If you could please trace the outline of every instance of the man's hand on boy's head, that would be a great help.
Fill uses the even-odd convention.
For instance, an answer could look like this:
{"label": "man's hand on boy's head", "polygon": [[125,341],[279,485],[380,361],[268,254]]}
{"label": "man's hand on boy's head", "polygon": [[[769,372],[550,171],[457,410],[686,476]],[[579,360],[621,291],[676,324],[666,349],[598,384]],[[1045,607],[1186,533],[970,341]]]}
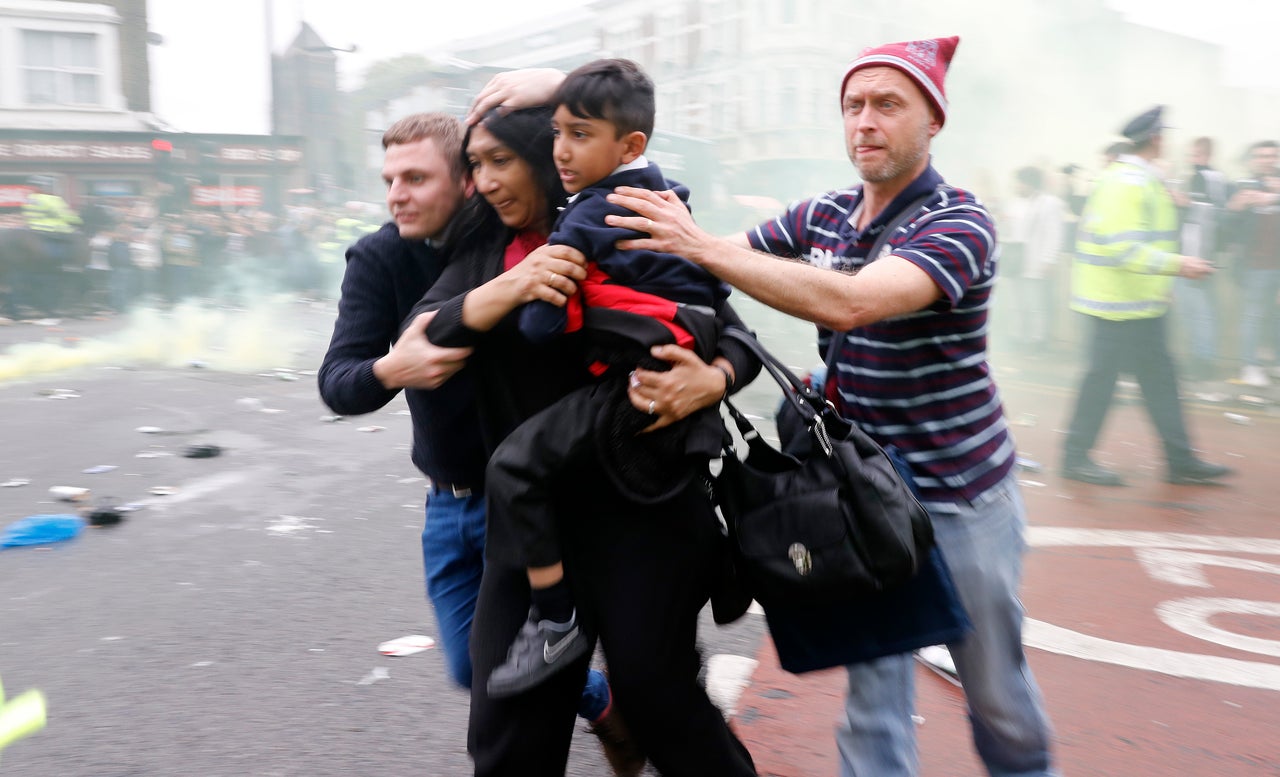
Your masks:
{"label": "man's hand on boy's head", "polygon": [[465,122],[470,125],[477,123],[492,108],[501,108],[503,112],[548,104],[565,78],[564,72],[551,68],[527,68],[497,74],[491,78],[474,99]]}

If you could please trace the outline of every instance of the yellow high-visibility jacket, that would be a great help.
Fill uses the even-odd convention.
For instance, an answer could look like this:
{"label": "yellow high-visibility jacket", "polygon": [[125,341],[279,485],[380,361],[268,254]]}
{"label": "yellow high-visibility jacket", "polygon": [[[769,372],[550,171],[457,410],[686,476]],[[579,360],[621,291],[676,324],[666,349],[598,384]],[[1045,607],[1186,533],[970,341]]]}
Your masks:
{"label": "yellow high-visibility jacket", "polygon": [[23,206],[23,217],[28,227],[37,231],[64,234],[72,234],[81,223],[81,219],[59,195],[35,192],[28,196]]}
{"label": "yellow high-visibility jacket", "polygon": [[1147,162],[1137,156],[1122,156],[1102,174],[1090,195],[1080,221],[1073,264],[1071,309],[1107,320],[1119,321],[1159,317],[1167,312],[1174,281],[1181,264],[1177,241],[1179,225],[1176,207],[1163,182]]}

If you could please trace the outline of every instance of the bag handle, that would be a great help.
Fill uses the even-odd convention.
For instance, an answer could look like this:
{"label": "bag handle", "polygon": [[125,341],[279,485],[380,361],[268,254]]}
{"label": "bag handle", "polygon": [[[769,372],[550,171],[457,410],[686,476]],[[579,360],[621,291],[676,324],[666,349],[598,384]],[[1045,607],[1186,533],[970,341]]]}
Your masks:
{"label": "bag handle", "polygon": [[[747,331],[735,326],[724,328],[723,335],[739,342],[754,354],[768,373],[781,388],[786,401],[790,402],[803,420],[806,427],[812,431],[827,456],[833,451],[829,435],[822,416],[831,411],[830,405],[821,395],[799,378]],[[759,433],[745,416],[726,398],[724,402],[745,441],[750,445],[759,438]]]}

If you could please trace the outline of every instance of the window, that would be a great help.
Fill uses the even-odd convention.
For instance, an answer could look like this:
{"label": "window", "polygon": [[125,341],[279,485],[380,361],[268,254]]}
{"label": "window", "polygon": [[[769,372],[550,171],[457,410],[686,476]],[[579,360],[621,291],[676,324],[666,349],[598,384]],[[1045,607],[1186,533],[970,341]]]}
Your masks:
{"label": "window", "polygon": [[24,30],[22,66],[26,98],[26,103],[34,105],[84,105],[95,106],[101,104],[101,75],[99,63],[99,40],[96,34]]}

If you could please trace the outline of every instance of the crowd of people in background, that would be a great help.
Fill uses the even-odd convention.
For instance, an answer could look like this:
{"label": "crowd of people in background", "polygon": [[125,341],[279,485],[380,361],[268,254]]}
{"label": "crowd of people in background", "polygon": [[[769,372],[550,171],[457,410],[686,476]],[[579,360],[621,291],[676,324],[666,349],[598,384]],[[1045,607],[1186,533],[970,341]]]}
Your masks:
{"label": "crowd of people in background", "polygon": [[[1157,162],[1179,211],[1179,252],[1211,261],[1221,273],[1197,280],[1179,278],[1175,284],[1172,314],[1172,343],[1182,374],[1195,387],[1226,379],[1249,387],[1264,387],[1280,376],[1280,226],[1280,144],[1269,139],[1250,144],[1238,158],[1239,177],[1215,165],[1215,140],[1201,135],[1190,141],[1183,156],[1173,153]],[[997,193],[979,192],[995,214],[1000,236],[1002,278],[1007,282],[997,295],[998,314],[994,323],[998,344],[1023,358],[1049,356],[1060,344],[1074,339],[1074,323],[1068,316],[1069,268],[1076,251],[1076,228],[1093,183],[1086,168],[1070,163],[1056,170],[1031,164],[1014,171],[1007,199]],[[1099,175],[1130,149],[1126,142],[1115,142],[1101,148]]]}
{"label": "crowd of people in background", "polygon": [[[259,208],[217,209],[188,207],[158,193],[152,198],[88,198],[73,215],[77,235],[87,241],[87,249],[16,264],[0,282],[1,314],[11,317],[82,311],[123,312],[138,304],[173,304],[193,298],[234,305],[257,293],[287,292],[318,299],[337,299],[346,247],[379,226],[382,215],[365,203],[290,206],[280,215]],[[1179,279],[1175,288],[1173,345],[1183,376],[1195,385],[1229,378],[1246,386],[1264,387],[1280,376],[1280,162],[1277,142],[1266,140],[1251,144],[1239,159],[1240,175],[1234,178],[1215,164],[1215,140],[1199,136],[1190,142],[1183,157],[1158,160],[1179,210],[1181,253],[1202,257],[1224,270],[1221,278]],[[1007,281],[996,303],[999,311],[993,323],[997,345],[1029,359],[1044,356],[1077,339],[1068,311],[1070,258],[1075,254],[1076,227],[1094,176],[1103,172],[1128,148],[1123,141],[1103,146],[1096,172],[1072,163],[1056,169],[1044,164],[1019,167],[1007,186],[978,192],[996,217],[1000,240],[1002,278]],[[31,227],[21,209],[0,212],[0,229]]]}
{"label": "crowd of people in background", "polygon": [[[171,305],[195,298],[216,304],[241,305],[259,294],[288,293],[316,299],[337,299],[347,246],[380,226],[382,215],[360,202],[331,207],[301,205],[288,207],[282,215],[252,207],[230,210],[166,206],[162,198],[113,199],[92,198],[70,216],[76,220],[74,232],[47,234],[45,241],[25,243],[25,257],[19,249],[6,250],[1,313],[10,317],[85,312],[124,312],[138,305]],[[0,230],[37,230],[21,210],[0,214]]]}

